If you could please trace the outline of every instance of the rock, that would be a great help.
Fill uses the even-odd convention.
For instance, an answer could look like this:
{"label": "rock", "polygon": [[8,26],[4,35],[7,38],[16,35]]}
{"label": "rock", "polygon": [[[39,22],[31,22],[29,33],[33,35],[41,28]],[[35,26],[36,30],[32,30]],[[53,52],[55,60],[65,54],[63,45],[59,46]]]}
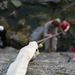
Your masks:
{"label": "rock", "polygon": [[12,35],[10,38],[11,40],[18,44],[22,41],[22,37],[18,35]]}
{"label": "rock", "polygon": [[31,26],[29,25],[26,26],[26,31],[29,32],[31,31]]}
{"label": "rock", "polygon": [[48,2],[46,3],[52,2],[56,4],[57,4],[62,0],[44,0],[44,2]]}
{"label": "rock", "polygon": [[31,35],[31,41],[38,40],[39,40],[43,32],[43,28],[44,27],[40,26],[36,28]]}
{"label": "rock", "polygon": [[40,21],[41,20],[42,21],[46,21],[47,19],[47,15],[45,14],[39,14],[35,16],[37,17],[36,18]]}
{"label": "rock", "polygon": [[8,1],[2,1],[4,2],[0,3],[0,9],[3,10],[8,9]]}
{"label": "rock", "polygon": [[26,19],[32,20],[36,17],[33,15],[27,14],[26,17]]}
{"label": "rock", "polygon": [[9,43],[10,45],[11,46],[17,48],[21,48],[21,47],[26,45],[28,42],[28,38],[25,36],[26,35],[19,32],[17,33],[10,31],[8,31],[6,35],[8,45]]}
{"label": "rock", "polygon": [[70,3],[70,4],[65,6],[61,6],[62,10],[58,13],[61,13],[66,10],[72,6],[74,6],[75,4],[75,3]]}
{"label": "rock", "polygon": [[1,61],[0,62],[0,75],[6,75],[7,70],[9,66],[9,64],[5,62]]}
{"label": "rock", "polygon": [[18,23],[16,27],[17,30],[20,30],[26,27],[26,20],[25,19],[21,19]]}
{"label": "rock", "polygon": [[49,4],[47,3],[43,3],[40,5],[46,6]]}
{"label": "rock", "polygon": [[44,1],[42,0],[23,0],[24,3],[33,4],[40,4]]}
{"label": "rock", "polygon": [[12,4],[17,8],[22,6],[22,2],[19,0],[11,0]]}
{"label": "rock", "polygon": [[18,12],[15,10],[9,14],[9,17],[16,19],[18,18]]}

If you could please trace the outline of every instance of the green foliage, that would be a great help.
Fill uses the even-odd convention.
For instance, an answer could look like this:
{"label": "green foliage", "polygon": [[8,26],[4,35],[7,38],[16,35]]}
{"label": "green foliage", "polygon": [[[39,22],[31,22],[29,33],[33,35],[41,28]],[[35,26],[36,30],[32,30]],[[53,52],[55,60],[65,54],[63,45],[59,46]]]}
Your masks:
{"label": "green foliage", "polygon": [[52,19],[60,18],[62,21],[64,18],[65,17],[59,14],[58,15],[54,14],[52,15]]}

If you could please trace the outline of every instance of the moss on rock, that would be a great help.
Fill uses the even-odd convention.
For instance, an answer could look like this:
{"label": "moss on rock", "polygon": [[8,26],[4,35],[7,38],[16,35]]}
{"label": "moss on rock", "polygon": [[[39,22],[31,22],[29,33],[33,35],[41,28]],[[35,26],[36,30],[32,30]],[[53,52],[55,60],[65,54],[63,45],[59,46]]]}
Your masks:
{"label": "moss on rock", "polygon": [[5,23],[3,25],[6,30],[10,30],[11,29],[7,22],[7,21],[4,17],[0,17],[3,19],[3,23]]}

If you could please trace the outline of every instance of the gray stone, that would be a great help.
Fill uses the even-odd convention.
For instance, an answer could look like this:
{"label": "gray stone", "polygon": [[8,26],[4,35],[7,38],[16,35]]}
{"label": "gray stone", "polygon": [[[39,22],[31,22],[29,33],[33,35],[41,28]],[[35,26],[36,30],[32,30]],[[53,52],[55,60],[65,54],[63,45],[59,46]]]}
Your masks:
{"label": "gray stone", "polygon": [[37,17],[36,18],[40,20],[45,20],[46,22],[47,18],[47,15],[45,14],[39,14],[35,16]]}
{"label": "gray stone", "polygon": [[16,19],[18,18],[18,14],[17,11],[14,10],[14,11],[9,14],[9,17]]}
{"label": "gray stone", "polygon": [[40,26],[36,28],[31,35],[31,39],[32,41],[37,40],[39,40],[43,32],[43,28],[44,27]]}
{"label": "gray stone", "polygon": [[28,43],[28,39],[25,34],[20,33],[22,32],[15,33],[11,31],[9,31],[6,33],[7,43],[11,45],[10,46],[17,48],[20,48]]}
{"label": "gray stone", "polygon": [[57,4],[62,0],[44,0],[44,2],[52,2]]}
{"label": "gray stone", "polygon": [[17,8],[22,6],[22,2],[19,0],[11,0],[11,1],[16,8]]}
{"label": "gray stone", "polygon": [[47,3],[43,3],[40,5],[46,6],[49,4]]}
{"label": "gray stone", "polygon": [[3,10],[8,9],[8,1],[2,1],[4,2],[0,3],[0,9]]}
{"label": "gray stone", "polygon": [[14,40],[12,41],[18,44],[22,41],[22,37],[18,35],[13,35],[9,38],[12,40]]}

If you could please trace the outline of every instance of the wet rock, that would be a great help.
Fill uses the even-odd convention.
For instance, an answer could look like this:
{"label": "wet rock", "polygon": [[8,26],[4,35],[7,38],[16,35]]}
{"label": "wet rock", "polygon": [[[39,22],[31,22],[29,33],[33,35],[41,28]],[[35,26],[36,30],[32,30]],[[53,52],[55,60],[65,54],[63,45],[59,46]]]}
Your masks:
{"label": "wet rock", "polygon": [[11,0],[12,4],[17,8],[22,6],[22,2],[19,0]]}
{"label": "wet rock", "polygon": [[56,4],[57,4],[62,0],[45,0],[43,1],[49,3],[47,2],[52,2]]}
{"label": "wet rock", "polygon": [[4,2],[0,3],[0,9],[3,10],[8,9],[8,1],[2,1]]}
{"label": "wet rock", "polygon": [[36,28],[31,35],[31,39],[32,41],[37,40],[39,40],[43,32],[43,28],[44,27],[40,26]]}
{"label": "wet rock", "polygon": [[18,12],[15,10],[9,14],[9,17],[16,19],[18,18]]}

